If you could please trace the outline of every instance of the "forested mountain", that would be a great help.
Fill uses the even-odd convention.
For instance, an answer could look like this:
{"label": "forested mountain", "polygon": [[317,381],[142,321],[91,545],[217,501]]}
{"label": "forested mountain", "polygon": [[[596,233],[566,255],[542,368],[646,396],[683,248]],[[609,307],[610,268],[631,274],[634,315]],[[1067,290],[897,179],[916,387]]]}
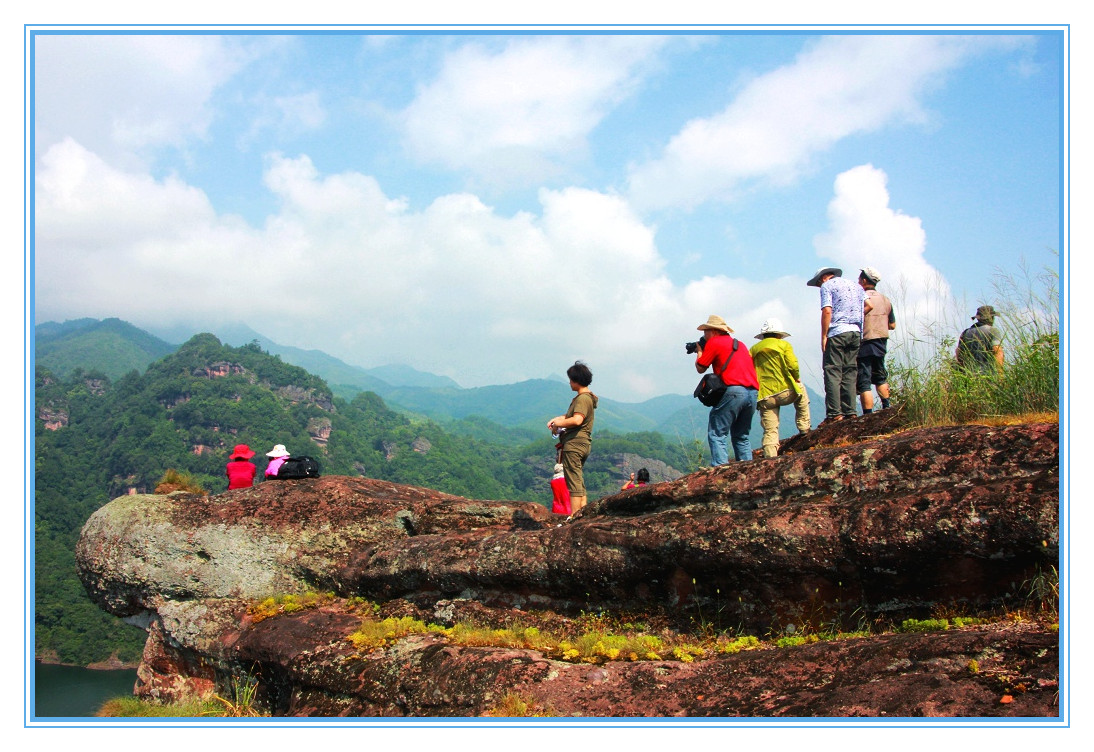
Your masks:
{"label": "forested mountain", "polygon": [[[426,417],[455,432],[453,423],[469,417],[481,416],[500,426],[541,432],[545,417],[557,414],[568,404],[571,394],[563,377],[533,379],[511,384],[464,389],[447,377],[418,371],[405,365],[389,365],[366,369],[348,364],[321,351],[283,346],[242,324],[219,327],[215,333],[223,344],[247,345],[252,344],[323,379],[333,394],[349,402],[361,391],[378,393],[388,407],[415,420]],[[176,349],[168,343],[115,318],[104,321],[85,319],[58,324],[50,322],[36,326],[36,361],[62,378],[76,368],[101,372],[115,380],[133,368],[141,372],[150,362]],[[667,394],[639,403],[620,402],[600,393],[597,430],[624,433],[655,431],[664,435],[669,442],[690,444],[697,439],[705,443],[708,410],[688,395]],[[814,427],[823,417],[823,398],[810,390]],[[780,431],[784,438],[795,433],[791,408],[786,408]],[[123,347],[116,342],[104,344],[99,329],[108,330],[127,340]],[[761,429],[757,418],[753,424],[752,441],[755,448],[760,446]],[[146,352],[136,358],[116,355],[122,350]],[[159,353],[153,358],[149,343],[158,343]],[[685,359],[681,367],[691,368]]]}
{"label": "forested mountain", "polygon": [[174,346],[116,317],[103,320],[85,319],[67,321],[62,324],[51,322],[39,325],[35,329],[35,364],[43,366],[63,379],[78,368],[88,371],[99,371],[115,380],[132,370],[143,371],[148,365],[175,350]]}
{"label": "forested mountain", "polygon": [[[548,503],[554,445],[547,433],[500,426],[479,416],[440,425],[430,420],[413,420],[390,409],[376,393],[360,392],[350,402],[334,396],[325,381],[264,351],[257,343],[228,347],[211,334],[200,334],[140,373],[134,369],[114,380],[104,372],[78,369],[64,378],[39,365],[35,385],[35,528],[36,652],[72,664],[104,659],[113,651],[126,660],[137,656],[144,633],[107,616],[88,601],[75,577],[72,551],[81,526],[94,510],[112,498],[130,492],[152,492],[168,468],[188,473],[212,494],[226,490],[224,466],[235,443],[247,443],[261,455],[275,444],[285,444],[292,453],[317,457],[325,474],[358,475],[421,486],[478,499],[518,499]],[[617,491],[626,473],[647,464],[655,480],[673,477],[699,464],[701,447],[653,433],[620,435],[598,430],[585,476],[592,499]]]}

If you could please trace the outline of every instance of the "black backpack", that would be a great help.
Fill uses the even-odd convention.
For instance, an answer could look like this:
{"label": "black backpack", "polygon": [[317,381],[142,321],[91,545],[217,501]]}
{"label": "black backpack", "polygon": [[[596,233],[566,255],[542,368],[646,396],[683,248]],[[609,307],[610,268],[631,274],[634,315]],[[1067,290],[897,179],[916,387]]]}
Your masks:
{"label": "black backpack", "polygon": [[319,477],[320,473],[319,463],[313,458],[308,456],[291,456],[286,458],[283,464],[279,467],[275,478],[280,479],[289,479],[312,478]]}

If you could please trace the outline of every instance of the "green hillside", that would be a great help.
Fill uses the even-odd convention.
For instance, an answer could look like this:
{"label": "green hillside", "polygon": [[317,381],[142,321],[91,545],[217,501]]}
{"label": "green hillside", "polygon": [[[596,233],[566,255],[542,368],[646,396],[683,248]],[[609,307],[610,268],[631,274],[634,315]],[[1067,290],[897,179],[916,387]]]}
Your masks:
{"label": "green hillside", "polygon": [[62,377],[67,376],[77,369],[100,372],[115,380],[133,370],[142,371],[151,363],[174,351],[175,347],[117,318],[104,320],[84,319],[69,321],[59,324],[52,322],[35,327],[35,363]]}

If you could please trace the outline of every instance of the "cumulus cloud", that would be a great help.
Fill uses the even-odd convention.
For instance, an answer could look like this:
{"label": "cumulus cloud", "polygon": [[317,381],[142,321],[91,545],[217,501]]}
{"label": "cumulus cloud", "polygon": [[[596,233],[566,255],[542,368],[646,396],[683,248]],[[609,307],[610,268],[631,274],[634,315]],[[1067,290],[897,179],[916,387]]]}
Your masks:
{"label": "cumulus cloud", "polygon": [[[265,180],[281,207],[260,228],[215,212],[204,193],[173,178],[156,180],[143,173],[116,169],[71,139],[48,150],[36,178],[36,306],[41,320],[86,316],[118,316],[146,326],[243,321],[278,342],[327,351],[364,366],[402,362],[478,385],[558,373],[579,357],[603,367],[633,359],[633,350],[618,331],[647,332],[649,320],[662,320],[679,306],[677,296],[663,277],[652,235],[617,197],[580,189],[542,192],[542,213],[502,216],[468,193],[441,196],[420,212],[411,212],[403,201],[387,197],[373,177],[352,172],[322,176],[308,158],[269,157]],[[608,304],[614,307],[608,318],[592,314]],[[640,373],[640,362],[627,367]]]}
{"label": "cumulus cloud", "polygon": [[920,219],[905,214],[891,207],[886,173],[868,163],[843,172],[835,180],[834,193],[827,210],[829,228],[813,240],[822,264],[833,262],[844,270],[845,276],[856,278],[861,267],[872,266],[883,276],[878,290],[889,296],[897,307],[898,331],[893,338],[910,346],[917,328],[936,324],[946,318],[952,303],[950,287],[940,272],[926,260],[927,238]]}
{"label": "cumulus cloud", "polygon": [[664,37],[618,35],[589,37],[561,35],[512,39],[499,50],[482,43],[466,44],[447,56],[436,79],[421,88],[415,99],[401,114],[405,145],[416,159],[453,169],[470,171],[497,184],[552,175],[585,151],[587,136],[610,110],[633,92],[653,55],[667,43]]}
{"label": "cumulus cloud", "polygon": [[[230,217],[219,218],[203,192],[172,177],[156,180],[144,173],[121,171],[69,138],[48,149],[35,176],[35,308],[60,317],[90,315],[132,315],[150,311],[156,320],[184,310],[217,310],[246,275],[233,269],[237,259],[256,255],[259,250],[254,233]],[[108,314],[114,306],[120,313]]]}
{"label": "cumulus cloud", "polygon": [[715,115],[691,120],[670,140],[659,158],[631,169],[628,192],[637,206],[645,208],[681,207],[690,208],[710,200],[727,201],[759,182],[788,183],[809,167],[812,158],[841,139],[896,123],[923,122],[930,118],[921,99],[944,74],[972,53],[993,46],[1020,44],[1013,38],[912,35],[857,35],[825,37],[802,52],[794,62],[751,80],[725,109]]}
{"label": "cumulus cloud", "polygon": [[267,39],[256,45],[231,36],[199,35],[37,35],[34,56],[36,141],[40,152],[69,137],[111,162],[132,167],[144,163],[151,148],[166,146],[179,147],[206,133],[214,117],[209,100],[217,86],[231,78],[261,48],[275,43]]}
{"label": "cumulus cloud", "polygon": [[322,175],[307,157],[269,156],[264,181],[280,205],[260,228],[215,211],[203,192],[174,178],[157,179],[113,167],[70,139],[47,151],[36,181],[36,304],[40,320],[117,316],[142,326],[207,326],[242,321],[279,343],[326,351],[352,363],[369,366],[397,363],[451,376],[467,387],[559,374],[577,358],[592,365],[601,394],[634,401],[671,391],[688,392],[697,378],[682,343],[699,336],[695,328],[712,312],[725,316],[747,342],[767,314],[803,322],[810,306],[800,279],[757,282],[718,275],[678,286],[668,279],[653,233],[619,196],[585,189],[541,190],[539,211],[502,215],[471,194],[447,194],[418,212],[386,194],[374,178],[356,172]]}

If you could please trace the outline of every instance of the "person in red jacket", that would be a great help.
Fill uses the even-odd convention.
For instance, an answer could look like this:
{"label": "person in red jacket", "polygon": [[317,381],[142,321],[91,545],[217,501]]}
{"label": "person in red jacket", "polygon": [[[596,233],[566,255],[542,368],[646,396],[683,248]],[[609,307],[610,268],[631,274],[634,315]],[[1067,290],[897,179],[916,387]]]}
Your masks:
{"label": "person in red jacket", "polygon": [[718,315],[710,315],[706,323],[699,325],[696,329],[704,331],[704,336],[696,345],[696,371],[701,374],[712,367],[728,388],[719,404],[711,408],[708,420],[708,438],[712,467],[728,463],[729,442],[731,442],[736,462],[753,459],[749,434],[756,407],[759,384],[752,357],[747,346],[741,347],[733,335],[733,329]]}
{"label": "person in red jacket", "polygon": [[245,444],[240,444],[235,446],[226,466],[226,472],[229,482],[228,489],[252,487],[257,468],[250,460],[256,453]]}

